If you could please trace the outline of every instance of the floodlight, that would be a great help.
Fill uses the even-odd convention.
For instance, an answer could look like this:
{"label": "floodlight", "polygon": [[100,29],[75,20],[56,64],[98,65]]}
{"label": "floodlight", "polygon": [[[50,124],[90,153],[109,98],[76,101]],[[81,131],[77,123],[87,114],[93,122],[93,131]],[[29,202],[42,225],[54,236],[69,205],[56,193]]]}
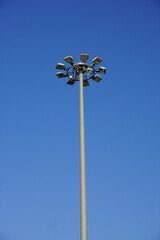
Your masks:
{"label": "floodlight", "polygon": [[75,82],[75,80],[71,80],[69,78],[66,84],[73,85]]}
{"label": "floodlight", "polygon": [[98,75],[96,75],[92,77],[93,80],[97,82],[98,82],[103,79]]}
{"label": "floodlight", "polygon": [[67,75],[62,72],[59,72],[56,74],[58,78],[63,78],[67,76]]}
{"label": "floodlight", "polygon": [[86,80],[87,81],[83,81],[83,86],[86,87],[84,86],[89,86],[89,82]]}
{"label": "floodlight", "polygon": [[101,63],[103,60],[99,57],[95,57],[92,61],[94,65]]}
{"label": "floodlight", "polygon": [[89,56],[88,54],[81,54],[80,59],[86,61],[88,60]]}
{"label": "floodlight", "polygon": [[100,67],[95,71],[98,72],[99,72],[103,74],[106,74],[106,68],[104,67]]}
{"label": "floodlight", "polygon": [[61,63],[58,63],[56,67],[56,69],[65,70],[66,70],[65,64]]}
{"label": "floodlight", "polygon": [[75,81],[72,77],[72,75],[70,75],[68,80],[67,83],[67,84],[72,85],[76,82]]}
{"label": "floodlight", "polygon": [[72,56],[68,56],[63,59],[66,61],[66,62],[71,64],[72,65],[73,65],[74,59]]}

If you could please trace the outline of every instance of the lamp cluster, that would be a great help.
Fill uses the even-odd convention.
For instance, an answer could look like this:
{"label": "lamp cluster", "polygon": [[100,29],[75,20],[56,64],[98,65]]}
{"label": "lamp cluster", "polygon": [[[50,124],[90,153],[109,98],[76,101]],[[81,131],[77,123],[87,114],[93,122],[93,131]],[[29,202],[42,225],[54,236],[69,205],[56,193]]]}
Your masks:
{"label": "lamp cluster", "polygon": [[103,61],[100,57],[96,57],[92,60],[92,64],[90,65],[89,65],[86,63],[89,57],[89,55],[87,54],[81,54],[80,58],[80,62],[76,63],[74,63],[74,58],[71,56],[65,57],[64,60],[67,63],[71,65],[68,67],[64,66],[66,65],[62,63],[58,63],[56,67],[56,69],[61,70],[56,74],[58,78],[63,78],[68,77],[67,84],[72,85],[77,81],[79,81],[79,73],[82,72],[83,74],[83,86],[89,86],[89,84],[88,80],[91,79],[97,82],[101,81],[102,80],[101,76],[96,73],[105,74],[106,74],[106,68],[101,66],[97,69],[94,68]]}

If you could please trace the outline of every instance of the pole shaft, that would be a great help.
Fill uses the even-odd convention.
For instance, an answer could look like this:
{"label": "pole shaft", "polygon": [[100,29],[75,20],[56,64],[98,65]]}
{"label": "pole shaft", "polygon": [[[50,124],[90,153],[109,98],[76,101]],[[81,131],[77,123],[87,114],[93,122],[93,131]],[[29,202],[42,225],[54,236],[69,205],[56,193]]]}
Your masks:
{"label": "pole shaft", "polygon": [[83,91],[83,74],[84,73],[80,72],[79,77],[79,87],[80,113],[80,186],[81,204],[81,240],[87,240],[87,214],[86,197],[86,179],[85,160],[85,143],[84,124],[84,110]]}

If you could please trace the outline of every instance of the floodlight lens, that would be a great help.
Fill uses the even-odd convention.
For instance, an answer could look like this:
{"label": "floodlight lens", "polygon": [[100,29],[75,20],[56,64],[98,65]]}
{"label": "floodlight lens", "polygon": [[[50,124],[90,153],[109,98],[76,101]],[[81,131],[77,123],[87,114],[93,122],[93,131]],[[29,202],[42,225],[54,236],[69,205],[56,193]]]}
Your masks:
{"label": "floodlight lens", "polygon": [[89,82],[87,81],[83,81],[83,86],[86,87],[84,86],[89,86]]}
{"label": "floodlight lens", "polygon": [[68,63],[70,63],[74,61],[74,58],[72,56],[68,56],[65,58],[63,59]]}
{"label": "floodlight lens", "polygon": [[56,74],[58,78],[63,78],[67,76],[67,75],[62,72],[59,72]]}
{"label": "floodlight lens", "polygon": [[103,79],[98,75],[96,75],[92,77],[93,80],[97,82],[101,81]]}
{"label": "floodlight lens", "polygon": [[65,70],[66,70],[65,64],[61,63],[58,63],[56,67],[56,69]]}
{"label": "floodlight lens", "polygon": [[67,84],[72,85],[76,82],[74,81],[76,80],[69,78],[67,82]]}
{"label": "floodlight lens", "polygon": [[96,57],[91,61],[95,64],[98,64],[102,62],[103,61],[100,57]]}
{"label": "floodlight lens", "polygon": [[104,67],[99,67],[99,72],[103,74],[106,74],[106,68]]}
{"label": "floodlight lens", "polygon": [[89,55],[87,54],[81,54],[80,59],[83,60],[87,61],[89,57]]}

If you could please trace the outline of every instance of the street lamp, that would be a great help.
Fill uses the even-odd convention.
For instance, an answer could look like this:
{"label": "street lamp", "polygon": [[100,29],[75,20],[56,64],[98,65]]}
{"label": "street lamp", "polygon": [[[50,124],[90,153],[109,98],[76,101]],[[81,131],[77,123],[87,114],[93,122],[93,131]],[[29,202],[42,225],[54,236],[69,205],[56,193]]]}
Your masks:
{"label": "street lamp", "polygon": [[60,63],[57,64],[56,69],[60,69],[66,72],[59,72],[56,74],[58,78],[61,78],[68,77],[67,84],[72,85],[77,81],[79,81],[79,90],[80,112],[80,186],[81,192],[80,190],[81,196],[81,240],[87,240],[87,217],[86,196],[86,181],[85,160],[85,144],[84,123],[84,112],[83,91],[83,86],[89,86],[89,80],[91,79],[97,82],[98,82],[103,79],[98,75],[96,73],[100,73],[105,74],[107,69],[103,67],[99,67],[96,71],[95,66],[102,62],[102,58],[96,57],[91,61],[93,62],[90,66],[86,63],[89,57],[88,54],[81,54],[80,58],[81,62],[74,63],[74,58],[71,56],[64,58],[65,61],[71,65],[72,66],[66,67],[64,64]]}

